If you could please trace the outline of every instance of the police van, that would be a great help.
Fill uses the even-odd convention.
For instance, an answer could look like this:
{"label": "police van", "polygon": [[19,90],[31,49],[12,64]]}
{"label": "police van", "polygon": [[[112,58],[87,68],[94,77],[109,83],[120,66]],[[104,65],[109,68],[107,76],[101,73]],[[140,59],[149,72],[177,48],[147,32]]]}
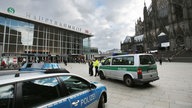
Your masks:
{"label": "police van", "polygon": [[140,54],[132,54],[113,56],[107,57],[103,63],[99,66],[99,69],[100,79],[103,79],[110,78],[124,81],[125,85],[128,86],[132,86],[136,83],[138,83],[147,84],[151,82],[159,79],[156,62],[152,54],[147,54],[144,53]]}

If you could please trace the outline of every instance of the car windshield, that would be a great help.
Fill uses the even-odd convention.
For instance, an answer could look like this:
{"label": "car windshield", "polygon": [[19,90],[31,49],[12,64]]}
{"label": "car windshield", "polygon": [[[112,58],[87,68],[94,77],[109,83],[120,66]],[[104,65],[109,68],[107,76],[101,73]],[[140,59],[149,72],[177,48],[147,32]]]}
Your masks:
{"label": "car windshield", "polygon": [[140,64],[143,65],[151,64],[155,64],[155,61],[152,55],[141,55],[139,56],[140,60]]}

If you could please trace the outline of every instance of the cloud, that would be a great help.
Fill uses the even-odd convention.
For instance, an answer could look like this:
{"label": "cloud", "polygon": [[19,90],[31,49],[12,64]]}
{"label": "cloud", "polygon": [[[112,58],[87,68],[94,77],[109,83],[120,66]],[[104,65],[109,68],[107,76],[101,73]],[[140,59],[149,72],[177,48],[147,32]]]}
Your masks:
{"label": "cloud", "polygon": [[[134,36],[135,32],[135,23],[136,21],[140,16],[142,19],[143,15],[144,0],[89,0],[1,0],[0,3],[1,4],[0,11],[5,11],[8,7],[12,7],[16,9],[17,14],[25,14],[26,12],[30,12],[31,14],[38,15],[49,18],[64,22],[65,23],[70,24],[87,29],[93,33],[95,37],[91,38],[91,46],[93,47],[97,47],[99,50],[104,51],[116,48],[120,49],[120,42],[124,40],[127,35],[132,36]],[[146,4],[150,5],[151,1],[152,0],[145,0]]]}

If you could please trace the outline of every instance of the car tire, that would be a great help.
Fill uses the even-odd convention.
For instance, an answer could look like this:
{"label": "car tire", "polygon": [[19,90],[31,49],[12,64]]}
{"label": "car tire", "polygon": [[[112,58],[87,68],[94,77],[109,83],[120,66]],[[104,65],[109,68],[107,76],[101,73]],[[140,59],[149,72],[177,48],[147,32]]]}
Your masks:
{"label": "car tire", "polygon": [[142,85],[150,85],[150,82],[147,82]]}
{"label": "car tire", "polygon": [[99,72],[100,79],[104,80],[105,78],[105,77],[102,71]]}
{"label": "car tire", "polygon": [[105,108],[105,99],[103,94],[102,94],[99,100],[98,108]]}
{"label": "car tire", "polygon": [[132,87],[133,85],[133,79],[129,76],[125,76],[124,81],[125,85],[129,87]]}

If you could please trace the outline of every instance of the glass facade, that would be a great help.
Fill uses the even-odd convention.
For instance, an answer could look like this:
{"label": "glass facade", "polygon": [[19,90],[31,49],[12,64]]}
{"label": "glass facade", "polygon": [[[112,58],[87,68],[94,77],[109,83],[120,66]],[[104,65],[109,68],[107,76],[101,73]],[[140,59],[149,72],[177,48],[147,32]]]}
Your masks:
{"label": "glass facade", "polygon": [[0,17],[0,47],[2,51],[2,54],[6,53],[23,54],[31,54],[52,55],[57,55],[61,56],[72,55],[76,55],[83,54],[84,48],[85,47],[90,47],[90,41],[88,41],[90,36],[85,34],[57,27],[35,22],[29,20],[29,21],[11,17],[6,17],[2,15]]}

